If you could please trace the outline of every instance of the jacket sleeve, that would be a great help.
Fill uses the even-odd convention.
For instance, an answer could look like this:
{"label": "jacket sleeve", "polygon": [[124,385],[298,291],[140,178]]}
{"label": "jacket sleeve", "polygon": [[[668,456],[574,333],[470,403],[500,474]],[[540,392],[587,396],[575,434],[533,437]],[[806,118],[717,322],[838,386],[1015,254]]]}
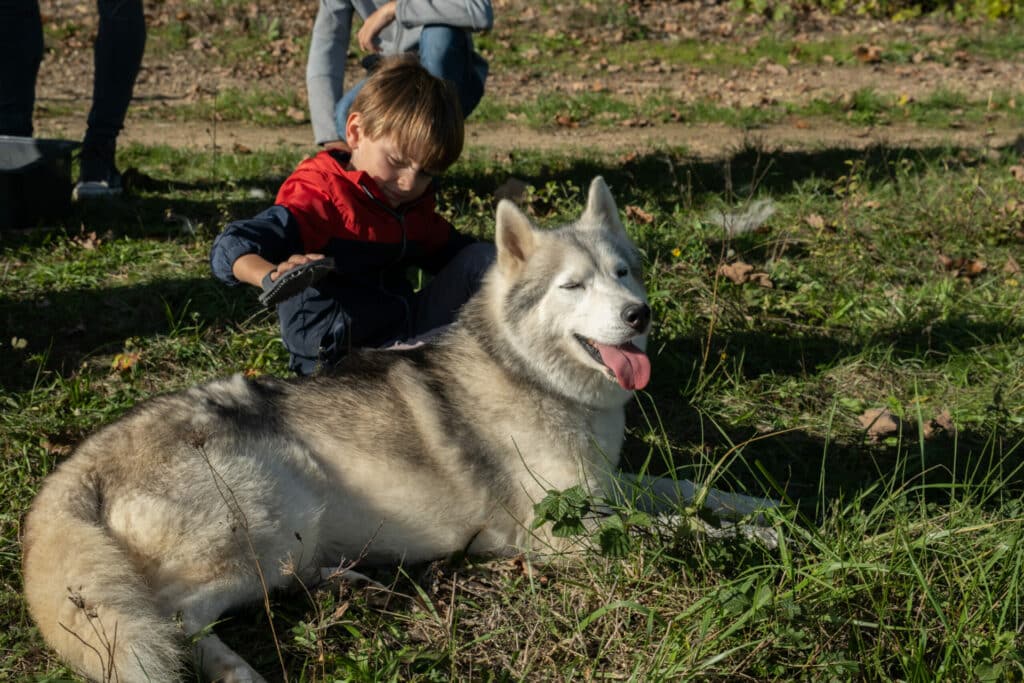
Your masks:
{"label": "jacket sleeve", "polygon": [[225,283],[232,286],[242,284],[233,276],[232,267],[237,258],[246,254],[255,253],[273,263],[280,263],[293,254],[302,252],[297,225],[293,217],[285,207],[276,205],[265,210],[253,218],[231,222],[215,239],[211,250],[210,259],[211,269],[215,277]]}
{"label": "jacket sleeve", "polygon": [[398,0],[396,7],[396,20],[405,28],[410,28],[434,24],[443,24],[476,32],[490,30],[493,24],[493,10],[491,0]]}
{"label": "jacket sleeve", "polygon": [[334,116],[336,104],[343,96],[345,70],[352,26],[353,8],[351,0],[320,0],[318,10],[313,27],[306,68],[306,78],[310,115],[316,145],[339,139]]}
{"label": "jacket sleeve", "polygon": [[349,209],[333,200],[331,179],[310,160],[299,165],[295,172],[283,183],[277,195],[276,202],[287,209],[294,222],[295,230],[302,253],[313,253],[322,252],[334,236],[352,232],[354,223]]}

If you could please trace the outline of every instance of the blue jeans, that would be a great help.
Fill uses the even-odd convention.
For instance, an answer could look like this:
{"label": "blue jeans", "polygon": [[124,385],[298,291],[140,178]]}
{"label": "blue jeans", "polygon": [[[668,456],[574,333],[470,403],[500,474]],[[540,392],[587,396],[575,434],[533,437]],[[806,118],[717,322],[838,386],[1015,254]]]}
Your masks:
{"label": "blue jeans", "polygon": [[[459,97],[463,116],[468,117],[483,97],[485,72],[481,75],[481,60],[476,59],[470,35],[467,31],[444,25],[433,25],[422,28],[418,52],[420,62],[429,73],[452,82]],[[365,82],[365,78],[344,94],[337,104],[335,110],[335,121],[340,140],[345,140],[345,126],[353,101]]]}
{"label": "blue jeans", "polygon": [[[92,103],[84,143],[113,146],[122,127],[143,55],[146,35],[142,0],[97,0],[99,19],[98,32],[94,47],[94,62],[95,72]],[[31,136],[33,132],[32,117],[35,99],[35,87],[43,52],[43,35],[38,0],[0,0],[0,134]]]}

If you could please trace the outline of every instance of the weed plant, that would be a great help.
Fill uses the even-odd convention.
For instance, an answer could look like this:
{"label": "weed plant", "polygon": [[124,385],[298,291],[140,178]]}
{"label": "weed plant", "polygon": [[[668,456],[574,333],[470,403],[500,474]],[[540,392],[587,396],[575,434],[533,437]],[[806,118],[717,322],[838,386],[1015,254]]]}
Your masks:
{"label": "weed plant", "polygon": [[[580,561],[530,570],[521,559],[490,562],[470,557],[376,573],[392,590],[383,596],[345,586],[274,597],[271,627],[260,608],[230,617],[217,631],[266,674],[282,677],[271,633],[277,634],[289,680],[876,680],[1019,680],[1024,674],[1022,505],[1024,417],[1024,286],[1017,262],[1024,237],[1024,213],[1014,151],[880,148],[780,154],[749,146],[718,162],[697,161],[669,148],[627,158],[518,152],[512,166],[472,147],[445,179],[440,204],[462,229],[485,238],[493,235],[494,192],[512,173],[530,185],[522,204],[542,226],[573,218],[592,175],[605,175],[643,257],[656,323],[649,347],[655,369],[652,384],[631,404],[624,467],[779,499],[785,505],[762,520],[780,539],[776,549],[745,538],[713,540],[696,531],[695,510],[682,510],[673,524],[619,510],[616,536]],[[203,154],[137,146],[123,152],[124,165],[137,169],[133,191],[117,205],[78,207],[64,226],[0,234],[0,497],[0,612],[8,627],[0,635],[0,678],[55,680],[69,675],[41,644],[21,598],[19,522],[40,482],[84,436],[146,397],[233,372],[286,374],[286,358],[272,316],[257,306],[254,291],[212,282],[206,260],[212,238],[226,221],[261,210],[299,157],[294,153]],[[724,229],[721,216],[745,213],[756,202],[771,202],[774,213],[742,234]],[[741,262],[764,278],[734,283],[722,268]],[[894,419],[889,432],[861,422],[869,410],[884,410]],[[556,521],[576,507],[547,507]]]}

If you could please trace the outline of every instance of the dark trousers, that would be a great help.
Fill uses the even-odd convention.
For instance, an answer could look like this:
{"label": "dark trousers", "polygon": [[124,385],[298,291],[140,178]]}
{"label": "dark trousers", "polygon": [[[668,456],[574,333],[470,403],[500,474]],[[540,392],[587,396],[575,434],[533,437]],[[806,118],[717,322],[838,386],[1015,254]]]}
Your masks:
{"label": "dark trousers", "polygon": [[[123,125],[144,51],[146,33],[142,0],[96,0],[99,17],[97,37],[94,46],[94,72],[92,107],[89,113],[84,143],[99,146],[113,145]],[[32,117],[35,99],[35,86],[44,48],[42,26],[38,0],[0,0],[0,134],[30,136],[33,132]]]}
{"label": "dark trousers", "polygon": [[485,241],[465,246],[421,291],[406,296],[386,295],[378,290],[316,285],[277,306],[283,340],[290,353],[290,369],[301,375],[311,374],[319,367],[336,363],[353,347],[384,347],[403,342],[413,342],[454,321],[462,305],[477,291],[486,272],[496,258],[494,245]]}

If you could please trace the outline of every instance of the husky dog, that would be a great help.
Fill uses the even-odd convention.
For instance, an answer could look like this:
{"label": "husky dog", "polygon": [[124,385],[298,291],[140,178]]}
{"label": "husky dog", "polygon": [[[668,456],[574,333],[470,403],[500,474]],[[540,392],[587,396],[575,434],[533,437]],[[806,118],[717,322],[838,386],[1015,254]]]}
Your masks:
{"label": "husky dog", "polygon": [[[538,231],[515,205],[503,199],[496,213],[497,259],[478,294],[464,308],[457,323],[434,343],[404,351],[357,351],[340,368],[311,378],[290,380],[236,376],[147,401],[85,441],[44,484],[27,517],[24,538],[24,585],[30,611],[46,640],[70,666],[94,680],[176,681],[181,673],[185,637],[200,634],[231,608],[260,601],[267,591],[320,580],[323,568],[354,560],[371,564],[432,560],[459,551],[482,555],[564,550],[563,540],[531,527],[534,506],[547,492],[580,485],[597,496],[610,494],[624,432],[624,404],[649,381],[651,367],[643,348],[652,317],[640,275],[640,262],[604,180],[595,177],[579,221],[551,231]],[[212,634],[198,636],[192,652],[204,676],[217,681],[263,681],[245,661]]]}

